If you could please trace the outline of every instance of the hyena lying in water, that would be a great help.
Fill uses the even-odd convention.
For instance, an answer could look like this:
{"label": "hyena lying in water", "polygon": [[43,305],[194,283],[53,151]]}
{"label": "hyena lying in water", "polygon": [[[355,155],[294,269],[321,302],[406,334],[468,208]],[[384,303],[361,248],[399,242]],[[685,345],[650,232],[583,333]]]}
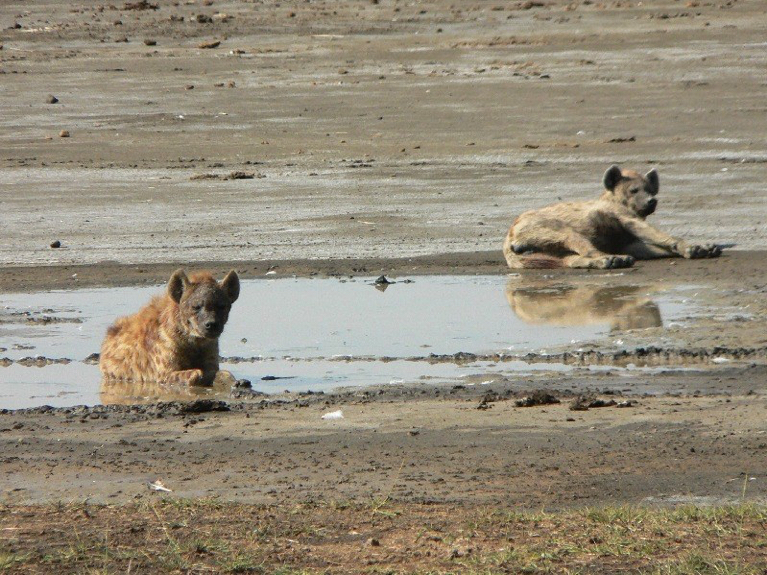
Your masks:
{"label": "hyena lying in water", "polygon": [[107,331],[100,355],[100,368],[105,380],[176,383],[195,385],[211,385],[219,368],[219,351],[218,338],[222,333],[232,305],[239,295],[240,285],[236,272],[231,271],[220,284],[207,272],[196,273],[188,277],[183,270],[178,270],[170,277],[165,295],[155,297],[135,315],[119,318]]}
{"label": "hyena lying in water", "polygon": [[699,258],[718,257],[721,253],[721,247],[714,245],[690,245],[657,229],[646,222],[645,218],[653,213],[657,206],[656,196],[659,190],[659,177],[654,169],[643,176],[634,171],[623,171],[615,164],[606,171],[603,180],[605,191],[598,200],[561,203],[524,213],[518,217],[509,230],[502,250],[510,268],[554,268],[559,267],[607,269],[633,266],[636,259],[648,259],[668,257]]}

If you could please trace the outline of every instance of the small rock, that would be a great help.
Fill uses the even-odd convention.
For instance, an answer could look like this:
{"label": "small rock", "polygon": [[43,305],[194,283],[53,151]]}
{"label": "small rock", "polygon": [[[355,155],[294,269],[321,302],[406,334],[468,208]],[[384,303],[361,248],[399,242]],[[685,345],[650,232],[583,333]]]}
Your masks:
{"label": "small rock", "polygon": [[213,19],[209,16],[202,14],[197,14],[194,20],[198,23],[212,23]]}
{"label": "small rock", "polygon": [[194,89],[194,85],[190,84],[188,85],[186,85],[185,88],[187,90],[192,90]]}
{"label": "small rock", "polygon": [[64,138],[69,138],[70,136],[70,132],[67,130],[61,130],[59,133],[59,137]]}
{"label": "small rock", "polygon": [[49,94],[46,99],[46,103],[51,104],[55,104],[59,102],[59,99],[53,95],[51,94]]}
{"label": "small rock", "polygon": [[157,41],[152,39],[144,39],[144,44],[148,46],[155,46],[157,45]]}
{"label": "small rock", "polygon": [[379,547],[380,545],[380,541],[375,538],[369,538],[366,543],[367,543],[367,545],[374,547]]}
{"label": "small rock", "polygon": [[62,244],[61,245],[61,241],[57,240],[54,241],[50,243],[50,248],[60,248]]}
{"label": "small rock", "polygon": [[250,389],[251,387],[251,383],[249,380],[245,379],[239,379],[234,383],[233,387],[239,389]]}
{"label": "small rock", "polygon": [[198,48],[203,49],[210,49],[217,48],[222,43],[219,41],[211,41],[209,42],[204,42],[198,45]]}
{"label": "small rock", "polygon": [[393,283],[384,276],[386,275],[381,275],[375,280],[374,284],[377,285],[388,285],[392,283]]}
{"label": "small rock", "polygon": [[636,406],[636,402],[632,400],[625,400],[617,403],[615,405],[616,408],[627,408]]}

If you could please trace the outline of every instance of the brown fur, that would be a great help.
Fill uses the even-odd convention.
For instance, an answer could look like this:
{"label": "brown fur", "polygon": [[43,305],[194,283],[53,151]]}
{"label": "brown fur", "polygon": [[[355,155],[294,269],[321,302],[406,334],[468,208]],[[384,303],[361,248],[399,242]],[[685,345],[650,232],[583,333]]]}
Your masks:
{"label": "brown fur", "polygon": [[144,382],[180,383],[192,385],[210,385],[218,372],[219,362],[218,339],[222,332],[232,304],[239,296],[239,277],[232,270],[220,284],[206,271],[187,277],[183,270],[178,270],[170,277],[165,295],[156,296],[135,315],[120,318],[109,328],[101,349],[100,368],[105,380]]}
{"label": "brown fur", "polygon": [[505,239],[503,253],[510,268],[549,268],[560,267],[608,269],[633,266],[635,260],[668,257],[699,258],[720,256],[721,247],[713,245],[690,245],[651,226],[644,219],[656,210],[659,179],[656,171],[652,170],[643,176],[634,171],[622,170],[613,164],[605,173],[603,180],[605,191],[598,200],[560,203],[524,213],[515,220]]}

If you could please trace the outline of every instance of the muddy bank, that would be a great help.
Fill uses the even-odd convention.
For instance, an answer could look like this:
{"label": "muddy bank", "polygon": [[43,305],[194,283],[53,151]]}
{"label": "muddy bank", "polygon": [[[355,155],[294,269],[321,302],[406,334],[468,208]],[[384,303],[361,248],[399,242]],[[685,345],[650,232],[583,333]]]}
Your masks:
{"label": "muddy bank", "polygon": [[[292,502],[309,499],[365,501],[379,496],[400,502],[431,502],[557,508],[573,505],[703,500],[724,502],[739,500],[747,480],[746,499],[759,501],[767,495],[767,480],[758,472],[767,465],[767,428],[763,419],[764,396],[638,398],[622,409],[608,400],[606,407],[571,411],[572,393],[555,393],[561,403],[531,407],[516,407],[523,395],[461,390],[404,399],[362,392],[336,397],[306,396],[289,400],[226,405],[217,403],[166,404],[144,407],[83,408],[0,413],[0,437],[4,472],[0,479],[3,501],[14,504],[67,500],[120,503],[153,496],[146,483],[159,479],[179,497],[215,496],[242,502]],[[342,410],[343,419],[322,419],[322,414]]]}
{"label": "muddy bank", "polygon": [[[373,279],[382,274],[394,277],[429,275],[488,275],[512,273],[504,262],[499,240],[499,249],[477,252],[447,253],[405,258],[296,259],[251,261],[195,261],[133,265],[111,262],[83,265],[5,266],[0,277],[0,292],[20,292],[53,289],[75,289],[85,287],[109,287],[163,284],[180,265],[188,269],[207,269],[219,277],[234,268],[243,279],[294,277],[368,277]],[[737,287],[745,291],[763,293],[767,280],[766,253],[762,251],[726,250],[723,256],[714,260],[689,260],[673,259],[638,262],[635,267],[613,272],[562,269],[546,270],[524,270],[520,276],[528,280],[593,281],[611,285],[627,285],[645,282],[663,282],[692,284],[707,283],[725,288]]]}

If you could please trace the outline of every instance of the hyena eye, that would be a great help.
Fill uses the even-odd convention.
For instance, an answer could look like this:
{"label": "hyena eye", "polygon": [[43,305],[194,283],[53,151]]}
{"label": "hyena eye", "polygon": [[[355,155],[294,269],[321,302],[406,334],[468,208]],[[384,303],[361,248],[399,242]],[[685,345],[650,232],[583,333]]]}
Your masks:
{"label": "hyena eye", "polygon": [[639,192],[639,188],[633,188],[629,190],[631,194],[635,194]]}
{"label": "hyena eye", "polygon": [[197,312],[201,310],[202,309],[202,305],[197,304],[197,305],[192,306],[193,311]]}

